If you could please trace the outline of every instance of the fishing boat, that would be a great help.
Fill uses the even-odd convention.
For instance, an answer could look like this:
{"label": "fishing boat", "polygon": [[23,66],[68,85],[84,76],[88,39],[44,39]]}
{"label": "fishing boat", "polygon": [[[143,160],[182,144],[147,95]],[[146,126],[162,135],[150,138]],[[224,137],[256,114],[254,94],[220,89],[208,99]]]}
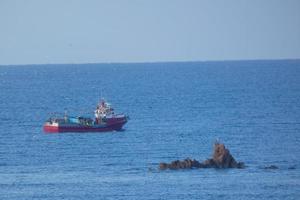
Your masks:
{"label": "fishing boat", "polygon": [[115,114],[113,109],[111,105],[103,99],[102,99],[97,106],[95,112],[94,110],[95,117],[94,119],[89,117],[85,117],[81,116],[77,117],[68,116],[66,112],[63,117],[50,117],[44,124],[43,128],[46,133],[74,132],[99,132],[114,131],[118,131],[122,130],[122,128],[128,121],[129,117],[123,114]]}

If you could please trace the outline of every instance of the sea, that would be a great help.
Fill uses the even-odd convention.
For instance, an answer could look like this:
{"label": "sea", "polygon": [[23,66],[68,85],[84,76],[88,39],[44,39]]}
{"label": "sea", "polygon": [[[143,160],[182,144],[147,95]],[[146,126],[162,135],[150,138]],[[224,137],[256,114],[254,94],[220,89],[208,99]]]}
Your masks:
{"label": "sea", "polygon": [[[0,200],[43,199],[47,200],[60,199],[88,200],[97,199],[125,200],[160,199],[202,199],[246,200],[251,199],[300,199],[300,60],[255,60],[245,61],[175,62],[147,63],[64,64],[9,66],[0,66]],[[115,108],[115,112],[128,114],[130,119],[121,132],[44,134],[43,123],[52,115],[66,112],[73,116],[93,116],[93,111],[101,98],[105,98]],[[245,163],[246,169],[208,169],[158,170],[159,163],[190,158],[203,161],[211,157],[215,141],[223,142],[237,161]],[[273,164],[279,169],[265,169]]]}

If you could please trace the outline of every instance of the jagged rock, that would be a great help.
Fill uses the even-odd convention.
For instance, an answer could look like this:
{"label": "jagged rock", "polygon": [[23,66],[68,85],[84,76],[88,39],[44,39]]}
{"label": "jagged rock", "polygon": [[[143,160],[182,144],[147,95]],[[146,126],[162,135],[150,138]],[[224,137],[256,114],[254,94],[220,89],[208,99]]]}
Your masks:
{"label": "jagged rock", "polygon": [[236,162],[232,155],[230,153],[228,149],[226,149],[224,144],[219,143],[215,143],[214,147],[213,158],[209,159],[206,160],[202,163],[194,159],[192,160],[188,158],[182,161],[178,160],[172,162],[168,164],[169,163],[160,163],[159,165],[159,169],[163,170],[168,169],[177,169],[198,168],[244,168],[244,163],[240,162]]}
{"label": "jagged rock", "polygon": [[217,168],[217,166],[214,160],[212,159],[208,159],[203,162],[204,168]]}
{"label": "jagged rock", "polygon": [[214,148],[213,158],[211,160],[210,158],[208,162],[204,161],[206,162],[208,166],[206,167],[224,168],[242,168],[244,164],[236,162],[236,161],[230,153],[228,149],[226,149],[224,144],[219,143],[215,143]]}

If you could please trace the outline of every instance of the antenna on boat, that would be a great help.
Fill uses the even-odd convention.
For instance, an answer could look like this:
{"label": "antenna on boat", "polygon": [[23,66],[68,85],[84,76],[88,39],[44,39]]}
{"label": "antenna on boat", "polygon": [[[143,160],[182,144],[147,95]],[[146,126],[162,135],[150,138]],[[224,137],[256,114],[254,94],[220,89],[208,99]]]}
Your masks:
{"label": "antenna on boat", "polygon": [[64,112],[64,119],[66,123],[67,121],[67,117],[68,119],[67,114],[67,109],[65,107]]}
{"label": "antenna on boat", "polygon": [[100,90],[100,95],[99,104],[101,102],[103,98],[102,95],[102,87]]}
{"label": "antenna on boat", "polygon": [[64,108],[64,116],[67,116],[67,110],[68,109]]}
{"label": "antenna on boat", "polygon": [[104,99],[102,88],[100,90],[100,101],[99,102],[105,101],[105,97]]}

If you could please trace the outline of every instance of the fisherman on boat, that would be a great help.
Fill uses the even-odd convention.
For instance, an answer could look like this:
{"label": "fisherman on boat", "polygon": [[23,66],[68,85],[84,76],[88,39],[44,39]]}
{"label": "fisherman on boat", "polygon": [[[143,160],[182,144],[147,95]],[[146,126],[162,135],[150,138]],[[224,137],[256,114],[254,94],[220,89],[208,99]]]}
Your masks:
{"label": "fisherman on boat", "polygon": [[109,116],[115,113],[111,112],[113,111],[113,108],[110,107],[110,104],[106,103],[104,99],[102,99],[100,103],[97,106],[95,112],[94,110],[95,116],[95,120],[96,124],[100,124],[105,121],[107,115],[108,116]]}

